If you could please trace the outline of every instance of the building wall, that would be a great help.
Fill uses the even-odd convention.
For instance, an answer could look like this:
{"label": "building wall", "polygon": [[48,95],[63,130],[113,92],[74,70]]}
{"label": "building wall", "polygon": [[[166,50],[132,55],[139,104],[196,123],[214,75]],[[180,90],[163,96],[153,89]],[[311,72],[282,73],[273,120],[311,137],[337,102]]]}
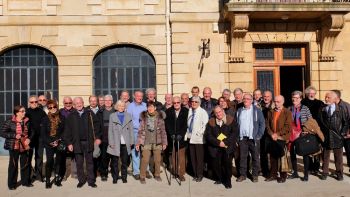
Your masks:
{"label": "building wall", "polygon": [[[88,97],[92,92],[92,60],[99,51],[115,44],[131,43],[148,49],[153,55],[156,61],[157,87],[159,100],[163,102],[163,95],[168,92],[167,87],[165,14],[165,0],[22,0],[0,0],[0,51],[15,45],[26,44],[32,44],[44,47],[51,51],[57,58],[59,66],[59,99],[67,95]],[[253,43],[273,42],[278,43],[299,42],[308,43],[310,50],[311,84],[320,90],[320,97],[323,98],[324,92],[335,88],[343,90],[344,100],[350,100],[350,92],[346,91],[350,84],[350,68],[347,64],[350,60],[348,53],[350,49],[350,15],[346,15],[346,23],[343,30],[338,37],[335,49],[336,62],[318,62],[318,49],[315,32],[309,30],[291,29],[281,27],[263,29],[255,32],[248,32],[245,38],[244,51],[245,63],[228,63],[230,47],[229,28],[229,22],[224,22],[222,14],[222,6],[224,1],[190,0],[171,0],[172,48],[172,88],[174,94],[189,92],[192,86],[197,85],[201,90],[206,86],[210,86],[213,91],[213,96],[218,97],[223,89],[240,87],[247,91],[252,91],[254,87],[253,81],[252,52]],[[201,59],[200,47],[202,43],[201,39],[210,39],[210,57]]]}

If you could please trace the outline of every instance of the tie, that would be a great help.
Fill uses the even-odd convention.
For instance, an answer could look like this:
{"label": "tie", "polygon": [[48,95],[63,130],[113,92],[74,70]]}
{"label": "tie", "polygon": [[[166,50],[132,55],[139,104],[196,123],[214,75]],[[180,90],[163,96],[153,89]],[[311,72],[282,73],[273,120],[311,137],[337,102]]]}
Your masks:
{"label": "tie", "polygon": [[193,125],[193,123],[195,115],[195,111],[193,110],[191,119],[189,127],[189,132],[192,133]]}
{"label": "tie", "polygon": [[328,118],[331,118],[332,114],[331,109],[331,105],[329,105],[328,108],[327,115],[328,113]]}

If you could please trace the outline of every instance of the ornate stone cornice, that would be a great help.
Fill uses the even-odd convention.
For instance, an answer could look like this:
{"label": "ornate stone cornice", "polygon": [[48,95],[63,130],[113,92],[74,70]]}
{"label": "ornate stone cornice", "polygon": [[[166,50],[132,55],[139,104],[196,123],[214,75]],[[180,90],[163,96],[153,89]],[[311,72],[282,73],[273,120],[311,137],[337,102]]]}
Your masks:
{"label": "ornate stone cornice", "polygon": [[244,61],[244,44],[245,36],[248,31],[249,23],[249,18],[248,14],[233,14],[231,20],[231,52],[229,58],[229,62],[234,63],[243,63]]}

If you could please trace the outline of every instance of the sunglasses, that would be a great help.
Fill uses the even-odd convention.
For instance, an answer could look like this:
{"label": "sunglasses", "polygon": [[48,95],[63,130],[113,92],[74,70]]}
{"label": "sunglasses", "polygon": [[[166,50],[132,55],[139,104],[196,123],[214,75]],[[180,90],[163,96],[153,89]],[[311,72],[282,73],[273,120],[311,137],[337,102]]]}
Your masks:
{"label": "sunglasses", "polygon": [[55,106],[51,107],[48,107],[49,110],[53,109],[57,109],[57,107]]}
{"label": "sunglasses", "polygon": [[38,103],[38,101],[31,101],[28,103],[35,104],[33,103]]}
{"label": "sunglasses", "polygon": [[180,104],[180,102],[173,102],[173,104]]}
{"label": "sunglasses", "polygon": [[73,103],[71,102],[65,102],[64,104],[66,105],[71,104]]}
{"label": "sunglasses", "polygon": [[48,101],[45,99],[41,99],[38,101]]}

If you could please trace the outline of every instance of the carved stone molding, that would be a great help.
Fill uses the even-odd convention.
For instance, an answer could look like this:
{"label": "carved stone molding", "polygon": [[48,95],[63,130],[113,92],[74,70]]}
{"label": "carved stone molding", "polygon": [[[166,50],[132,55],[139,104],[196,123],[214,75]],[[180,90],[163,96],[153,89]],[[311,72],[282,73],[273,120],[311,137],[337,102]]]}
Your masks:
{"label": "carved stone molding", "polygon": [[243,63],[244,61],[244,42],[247,31],[248,33],[249,22],[249,18],[248,14],[234,14],[231,19],[231,50],[229,58],[229,62],[232,63]]}
{"label": "carved stone molding", "polygon": [[335,56],[333,52],[337,37],[341,31],[344,25],[344,16],[341,14],[332,14],[323,21],[321,30],[320,34],[321,54],[319,58],[319,61],[324,62],[332,62],[335,60]]}

